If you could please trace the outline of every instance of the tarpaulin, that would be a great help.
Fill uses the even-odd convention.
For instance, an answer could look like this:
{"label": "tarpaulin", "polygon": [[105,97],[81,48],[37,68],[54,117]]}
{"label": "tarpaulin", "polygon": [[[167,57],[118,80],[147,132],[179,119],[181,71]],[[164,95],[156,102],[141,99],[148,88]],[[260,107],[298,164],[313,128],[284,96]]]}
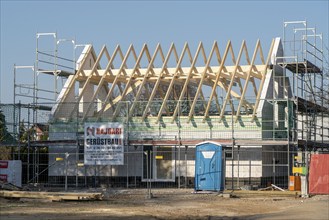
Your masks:
{"label": "tarpaulin", "polygon": [[311,155],[310,167],[309,174],[309,193],[312,194],[329,194],[329,154],[313,154],[315,155]]}

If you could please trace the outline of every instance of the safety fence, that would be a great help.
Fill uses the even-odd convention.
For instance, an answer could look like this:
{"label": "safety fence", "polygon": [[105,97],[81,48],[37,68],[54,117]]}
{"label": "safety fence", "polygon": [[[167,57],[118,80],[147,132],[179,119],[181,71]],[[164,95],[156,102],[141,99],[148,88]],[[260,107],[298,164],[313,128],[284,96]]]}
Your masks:
{"label": "safety fence", "polygon": [[[56,153],[49,153],[47,148],[33,148],[28,153],[26,148],[21,148],[20,158],[21,164],[21,174],[13,168],[8,175],[15,176],[13,178],[20,179],[23,186],[29,187],[46,188],[55,188],[66,189],[102,187],[109,188],[140,188],[145,189],[149,187],[156,188],[195,188],[195,178],[198,174],[199,170],[195,168],[196,161],[196,148],[192,146],[131,146],[123,152],[124,161],[123,165],[88,165],[84,164],[84,154],[77,152],[75,148]],[[288,189],[289,175],[292,175],[292,169],[294,157],[298,152],[289,152],[284,147],[276,148],[261,147],[259,148],[238,148],[224,149],[222,158],[215,163],[223,163],[223,173],[225,177],[225,189],[256,189],[268,187],[272,184],[282,188]],[[11,149],[7,153],[2,150],[1,156],[0,160],[18,160],[18,152]]]}
{"label": "safety fence", "polygon": [[[54,103],[44,103],[39,105],[7,104],[0,104],[1,127],[0,134],[0,160],[21,160],[22,166],[20,178],[23,186],[67,189],[72,188],[106,187],[111,188],[140,188],[144,189],[152,187],[163,188],[195,188],[196,167],[195,169],[196,152],[195,145],[201,141],[227,140],[231,143],[219,143],[225,145],[223,159],[225,166],[225,189],[254,189],[268,187],[272,184],[287,189],[294,164],[297,134],[292,102],[288,100],[261,100],[263,107],[254,119],[247,108],[238,118],[231,112],[226,111],[222,119],[215,104],[211,105],[209,117],[204,119],[202,109],[203,103],[197,104],[200,108],[189,122],[189,105],[187,101],[178,103],[179,110],[173,122],[173,113],[168,100],[168,108],[160,118],[156,117],[160,104],[155,102],[151,106],[147,119],[142,119],[145,103],[141,102],[136,105],[133,112],[129,118],[130,102],[121,102],[121,110],[116,118],[110,117],[97,119],[97,115],[91,115],[84,119],[83,110],[89,103],[80,103],[75,114],[69,111],[77,104],[67,103],[61,105],[63,117],[53,118]],[[85,141],[86,123],[118,123],[122,126],[124,131],[122,159],[122,165],[85,164]],[[92,107],[98,109],[96,101]]]}

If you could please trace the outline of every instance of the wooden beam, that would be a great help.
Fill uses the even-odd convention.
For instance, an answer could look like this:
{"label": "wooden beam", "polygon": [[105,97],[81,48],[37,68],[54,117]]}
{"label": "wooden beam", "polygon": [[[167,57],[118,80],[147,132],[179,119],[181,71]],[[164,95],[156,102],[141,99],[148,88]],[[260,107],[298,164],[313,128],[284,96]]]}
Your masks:
{"label": "wooden beam", "polygon": [[[183,98],[187,89],[188,83],[189,85],[190,76],[193,71],[195,71],[195,64],[199,56],[199,52],[200,54],[201,50],[204,54],[204,48],[202,42],[200,42],[198,47],[191,65],[190,70],[188,74],[181,92],[178,101],[184,100],[183,99]],[[172,124],[175,120],[177,115],[177,113],[180,109],[180,106],[178,105],[177,104],[173,114],[171,122]]]}
{"label": "wooden beam", "polygon": [[[106,50],[107,50],[105,45],[104,45],[101,50],[101,51],[96,60],[92,68],[91,73],[86,80],[81,91],[80,90],[79,95],[77,99],[71,112],[69,117],[72,118],[73,114],[77,112],[76,111],[78,107],[89,82],[91,79],[94,73],[98,74],[97,69],[99,67],[99,63],[105,51]],[[88,100],[91,102],[93,102],[93,100]]]}
{"label": "wooden beam", "polygon": [[[156,122],[157,123],[159,122],[162,112],[163,109],[166,104],[167,101],[170,95],[172,89],[175,82],[176,77],[178,77],[179,73],[180,71],[181,73],[181,64],[183,59],[186,52],[190,55],[188,56],[191,57],[190,54],[190,50],[187,43],[185,43],[184,47],[178,62],[176,66],[175,72],[171,80],[166,94],[162,104],[159,111]],[[178,103],[177,104],[178,106]]]}
{"label": "wooden beam", "polygon": [[82,193],[62,192],[42,192],[22,191],[8,191],[2,190],[4,191],[0,191],[0,197],[7,198],[19,198],[40,199],[46,199],[54,201],[71,200],[78,200],[76,201],[82,200],[86,201],[87,200],[102,200],[103,196],[102,193]]}
{"label": "wooden beam", "polygon": [[215,79],[213,87],[208,101],[207,107],[204,114],[203,121],[204,123],[208,115],[208,114],[215,91],[217,87],[218,82],[221,75],[222,70],[225,66],[226,59],[229,51],[231,51],[232,54],[233,52],[231,44],[231,41],[228,41],[225,51],[223,55],[223,59],[221,61],[219,69],[216,74],[216,79]]}
{"label": "wooden beam", "polygon": [[172,43],[166,57],[161,69],[156,79],[156,81],[152,91],[148,102],[143,113],[142,118],[142,122],[146,118],[148,110],[153,100],[159,86],[161,81],[161,78],[164,74],[165,71],[168,75],[169,73],[167,69],[167,64],[169,60],[172,53],[174,53],[175,58],[177,65],[179,61],[178,55],[174,44],[175,43]]}
{"label": "wooden beam", "polygon": [[[130,93],[136,88],[140,86],[142,82],[140,81],[135,81],[134,83],[130,83],[132,84],[128,87],[126,87],[125,96]],[[123,96],[121,95],[116,97],[115,97],[112,102],[106,105],[105,111],[106,111],[116,104],[117,103],[121,101],[122,101]],[[118,110],[117,114],[119,113],[119,109],[120,111],[121,109],[119,105],[116,109],[118,109],[117,112]]]}
{"label": "wooden beam", "polygon": [[161,46],[162,45],[158,44],[152,57],[149,63],[148,68],[145,74],[144,75],[142,82],[137,93],[130,109],[128,114],[128,118],[130,118],[135,107],[139,99],[139,97],[142,91],[143,87],[145,84],[147,80],[148,75],[149,77],[149,72],[151,72],[154,66],[153,64],[155,60],[158,53],[159,52],[161,56],[162,60],[163,63],[164,61],[164,57]]}
{"label": "wooden beam", "polygon": [[[140,62],[144,54],[144,52],[147,56],[148,62],[150,62],[151,58],[149,55],[148,47],[145,43],[138,57],[137,58],[136,63],[134,67],[133,72],[131,73],[127,82],[124,90],[121,96],[119,97],[121,97],[120,101],[124,101],[128,90],[131,90],[130,85],[133,79],[135,72],[139,72],[138,69],[139,67],[140,69]],[[117,106],[113,114],[113,119],[116,117],[119,112],[120,108],[120,106]],[[128,108],[127,110],[129,110]]]}
{"label": "wooden beam", "polygon": [[[130,45],[127,51],[125,56],[124,57],[120,67],[119,72],[116,76],[107,95],[104,101],[104,103],[106,103],[110,98],[117,83],[120,75],[123,71],[124,73],[124,68],[128,67],[127,66],[126,63],[131,52],[134,50],[133,45]],[[106,104],[105,104],[104,104],[101,109],[98,113],[97,120],[98,121],[102,115],[106,107]],[[121,51],[120,49],[119,52]]]}
{"label": "wooden beam", "polygon": [[[235,64],[235,67],[233,73],[231,74],[231,78],[230,83],[227,90],[225,99],[224,100],[221,111],[220,116],[220,121],[221,121],[223,117],[225,112],[226,106],[228,100],[229,100],[231,104],[232,100],[231,99],[232,87],[235,79],[235,75],[239,67],[241,57],[244,50],[247,50],[245,41],[243,39],[243,41],[238,54],[237,61],[233,64]],[[232,103],[231,105],[232,115],[234,111],[234,109],[232,109]]]}
{"label": "wooden beam", "polygon": [[255,60],[257,55],[257,51],[260,49],[261,50],[260,44],[260,40],[258,38],[256,45],[252,58],[250,65],[250,69],[248,73],[247,78],[245,82],[244,87],[239,104],[237,110],[235,120],[236,123],[238,119],[238,118],[240,115],[240,111],[243,101],[244,103],[244,98],[247,90],[250,77]]}
{"label": "wooden beam", "polygon": [[[113,62],[116,56],[119,51],[120,50],[121,50],[119,45],[117,45],[112,56],[113,57],[107,56],[109,60],[109,61],[106,67],[105,72],[102,76],[97,86],[96,90],[93,95],[91,100],[95,100],[95,99],[103,85],[103,84],[105,81],[105,79],[108,74],[111,76],[113,76],[111,69],[111,67],[115,67],[113,66]],[[94,102],[90,102],[87,107],[87,109],[84,113],[83,116],[82,121],[84,121],[89,112],[91,107],[93,103]],[[105,52],[108,53],[107,49]]]}
{"label": "wooden beam", "polygon": [[[206,61],[205,67],[203,72],[201,74],[201,78],[199,83],[198,86],[193,102],[191,106],[190,112],[189,113],[187,122],[191,122],[190,121],[194,113],[194,109],[196,105],[197,100],[199,95],[202,90],[203,83],[205,76],[206,78],[206,73],[210,64],[213,55],[216,49],[217,55],[218,56],[219,54],[219,52],[217,42],[215,41],[209,55],[207,60]],[[220,56],[219,58],[217,57],[219,62],[220,62]]]}

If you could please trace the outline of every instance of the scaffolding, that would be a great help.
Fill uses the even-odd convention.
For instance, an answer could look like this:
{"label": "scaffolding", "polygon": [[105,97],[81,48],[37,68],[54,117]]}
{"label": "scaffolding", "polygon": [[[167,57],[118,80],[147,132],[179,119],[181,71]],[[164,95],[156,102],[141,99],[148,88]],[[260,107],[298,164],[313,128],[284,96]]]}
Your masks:
{"label": "scaffolding", "polygon": [[[14,65],[14,93],[13,102],[14,106],[13,115],[13,124],[11,132],[14,138],[18,140],[20,136],[19,126],[23,126],[28,129],[33,126],[39,123],[48,123],[47,120],[39,120],[43,115],[51,111],[52,105],[56,100],[60,91],[68,77],[75,74],[76,64],[75,53],[77,46],[74,39],[59,39],[56,33],[36,33],[36,58],[34,64],[30,66],[24,66]],[[32,113],[28,110],[29,115],[21,119],[21,113],[16,111],[21,111],[22,108],[31,109]],[[72,50],[64,48],[60,45],[67,41],[72,44]],[[71,54],[72,58],[68,58],[67,54]],[[50,85],[52,81],[54,85]]]}
{"label": "scaffolding", "polygon": [[[74,75],[76,66],[75,55],[76,47],[75,40],[59,39],[56,33],[36,33],[36,58],[34,64],[30,66],[24,66],[14,65],[14,79],[13,116],[11,125],[9,131],[13,138],[19,141],[15,144],[18,148],[18,154],[17,159],[21,158],[21,148],[24,144],[20,141],[24,129],[28,134],[27,152],[28,158],[27,179],[37,182],[39,177],[34,175],[39,172],[39,166],[40,162],[38,160],[40,152],[39,147],[30,143],[37,140],[36,127],[48,123],[48,116],[51,110],[53,104],[56,100],[58,95],[66,80],[70,75]],[[63,48],[61,45],[66,42],[72,43],[72,48]],[[34,168],[30,171],[30,166]],[[72,58],[66,58],[70,56]]]}
{"label": "scaffolding", "polygon": [[328,103],[328,63],[326,55],[328,48],[324,47],[323,35],[318,33],[316,29],[308,26],[307,21],[286,21],[283,25],[283,46],[284,56],[279,58],[278,64],[284,69],[284,76],[289,78],[292,95],[291,95],[293,118],[291,138],[292,143],[300,149],[305,150],[315,150],[321,148],[328,148],[329,145],[328,140],[329,136],[328,123],[329,108]]}
{"label": "scaffolding", "polygon": [[[76,63],[75,58],[75,49],[76,47],[75,40],[60,39],[57,37],[57,33],[36,33],[36,58],[33,66],[20,66],[14,65],[14,98],[13,103],[16,104],[20,103],[25,104],[29,104],[33,109],[33,123],[38,123],[37,118],[37,111],[38,109],[50,111],[52,107],[41,105],[42,104],[55,102],[60,90],[69,76],[75,74]],[[72,43],[72,58],[68,58],[61,55],[61,44],[64,42],[68,42]],[[19,80],[23,78],[23,82]],[[51,81],[53,82],[53,86],[51,85]],[[66,54],[68,52],[63,50]]]}

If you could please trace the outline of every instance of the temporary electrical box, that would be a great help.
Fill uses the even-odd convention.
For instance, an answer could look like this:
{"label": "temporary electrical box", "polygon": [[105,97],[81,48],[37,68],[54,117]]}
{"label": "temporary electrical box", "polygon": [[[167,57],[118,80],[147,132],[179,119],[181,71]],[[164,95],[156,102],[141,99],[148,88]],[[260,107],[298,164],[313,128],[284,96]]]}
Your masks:
{"label": "temporary electrical box", "polygon": [[195,190],[198,191],[202,190],[217,191],[224,191],[224,179],[225,177],[224,170],[223,148],[220,144],[212,142],[203,142],[196,145],[196,150],[195,173]]}
{"label": "temporary electrical box", "polygon": [[301,180],[300,176],[290,176],[289,181],[289,190],[292,191],[300,191],[301,189]]}

